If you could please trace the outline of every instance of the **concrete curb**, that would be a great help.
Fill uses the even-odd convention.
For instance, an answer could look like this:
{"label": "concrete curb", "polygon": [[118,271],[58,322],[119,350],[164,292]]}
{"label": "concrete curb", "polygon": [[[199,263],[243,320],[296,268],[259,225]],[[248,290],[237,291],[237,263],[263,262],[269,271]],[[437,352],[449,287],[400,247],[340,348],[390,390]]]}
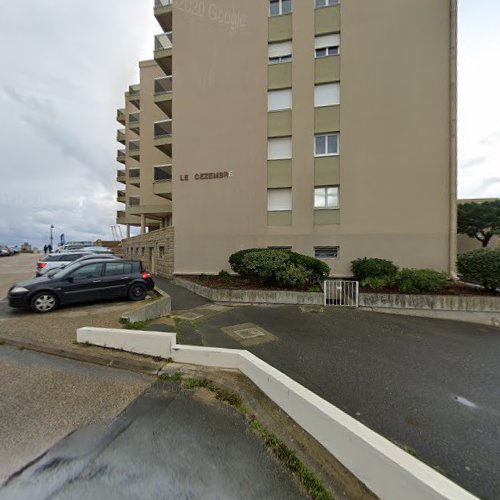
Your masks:
{"label": "concrete curb", "polygon": [[174,277],[173,282],[178,285],[214,302],[222,303],[245,304],[271,304],[294,305],[323,305],[324,299],[323,292],[299,292],[283,290],[244,290],[216,289],[204,286],[182,278]]}
{"label": "concrete curb", "polygon": [[[127,344],[134,343],[134,351],[139,353],[143,349],[151,352],[155,345],[164,352],[168,344],[173,360],[181,363],[238,370],[245,375],[264,393],[324,447],[371,491],[382,499],[431,500],[473,500],[474,496],[345,413],[262,360],[245,350],[176,345],[176,333],[167,332],[148,338],[148,346],[143,346],[144,337],[137,333],[126,340]],[[110,346],[115,335],[107,329],[81,328],[77,332],[78,340],[86,342],[96,338],[103,345]],[[122,346],[124,342],[119,339],[116,347]]]}
{"label": "concrete curb", "polygon": [[120,319],[122,323],[135,323],[154,319],[171,314],[171,297],[162,290],[157,287],[153,290],[161,296],[153,301],[149,301],[128,312],[123,314]]}
{"label": "concrete curb", "polygon": [[100,354],[94,353],[86,353],[79,350],[66,349],[28,342],[7,337],[0,337],[0,344],[2,344],[20,349],[23,349],[49,355],[56,356],[72,360],[89,363],[150,375],[157,375],[164,365],[158,366],[158,363],[144,359],[126,359],[119,356],[112,356],[109,352]]}

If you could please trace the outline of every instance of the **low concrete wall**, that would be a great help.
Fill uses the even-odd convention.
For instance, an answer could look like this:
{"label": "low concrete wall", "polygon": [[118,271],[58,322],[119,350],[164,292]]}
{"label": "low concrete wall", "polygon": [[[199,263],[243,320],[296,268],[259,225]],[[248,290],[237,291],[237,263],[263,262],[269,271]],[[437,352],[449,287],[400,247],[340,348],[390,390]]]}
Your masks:
{"label": "low concrete wall", "polygon": [[370,293],[361,293],[359,303],[361,308],[378,312],[457,320],[496,326],[500,326],[500,297],[488,296],[461,296],[427,295],[390,294]]}
{"label": "low concrete wall", "polygon": [[122,315],[120,319],[125,323],[132,323],[154,319],[164,316],[169,315],[171,311],[171,297],[163,291],[155,287],[155,291],[159,296],[159,298],[148,300],[143,303],[138,307]]}
{"label": "low concrete wall", "polygon": [[241,303],[272,304],[323,305],[324,298],[322,292],[299,292],[280,290],[275,291],[257,290],[243,290],[215,289],[204,286],[182,278],[174,277],[174,283],[214,302]]}
{"label": "low concrete wall", "polygon": [[172,346],[175,345],[176,334],[164,332],[151,332],[132,330],[118,329],[96,328],[85,327],[77,330],[77,342],[84,343],[126,351],[138,354],[143,354],[168,359],[171,355]]}
{"label": "low concrete wall", "polygon": [[124,330],[115,330],[109,336],[104,329],[83,328],[78,330],[77,340],[120,348],[127,344],[133,351],[156,356],[169,357],[165,347],[171,348],[170,355],[176,362],[240,370],[272,400],[321,444],[374,493],[381,498],[399,500],[403,498],[407,500],[469,500],[475,497],[432,469],[354,419],[249,352],[240,350],[177,345],[175,341],[175,333],[158,333],[158,337],[149,337],[153,332],[126,332],[135,334],[135,342],[132,338],[122,339],[115,332],[123,334]]}

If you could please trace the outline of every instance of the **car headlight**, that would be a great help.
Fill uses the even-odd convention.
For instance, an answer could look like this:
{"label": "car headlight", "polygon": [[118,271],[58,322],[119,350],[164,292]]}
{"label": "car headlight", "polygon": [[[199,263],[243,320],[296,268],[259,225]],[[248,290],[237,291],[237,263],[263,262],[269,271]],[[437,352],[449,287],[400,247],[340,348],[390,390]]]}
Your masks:
{"label": "car headlight", "polygon": [[21,294],[29,292],[29,290],[23,287],[15,287],[9,292],[12,294]]}

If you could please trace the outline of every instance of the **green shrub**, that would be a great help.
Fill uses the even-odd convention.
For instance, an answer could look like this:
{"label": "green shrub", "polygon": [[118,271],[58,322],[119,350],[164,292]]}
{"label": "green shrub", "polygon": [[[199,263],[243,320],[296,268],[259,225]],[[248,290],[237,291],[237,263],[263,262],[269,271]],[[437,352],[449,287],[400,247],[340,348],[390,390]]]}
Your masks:
{"label": "green shrub", "polygon": [[241,275],[241,263],[244,257],[247,253],[267,250],[263,248],[252,248],[248,249],[241,250],[232,254],[229,258],[229,262],[232,270],[237,273]]}
{"label": "green shrub", "polygon": [[302,288],[309,283],[322,281],[330,276],[330,269],[328,265],[318,259],[287,250],[269,249],[262,248],[258,249],[247,249],[238,251],[230,256],[229,261],[231,268],[241,276],[251,278],[257,279],[262,282],[273,283],[280,286],[295,287]]}
{"label": "green shrub", "polygon": [[486,290],[494,291],[500,287],[500,248],[493,249],[479,248],[458,256],[457,266],[458,272],[461,276],[463,280],[481,284]]}
{"label": "green shrub", "polygon": [[284,265],[286,266],[276,272],[276,280],[279,285],[284,287],[297,288],[304,288],[306,284],[311,280],[312,272],[300,265],[295,264],[290,261]]}
{"label": "green shrub", "polygon": [[239,266],[240,268],[240,274],[245,277],[253,278],[263,283],[276,283],[276,279],[277,273],[285,269],[286,265],[290,260],[289,253],[285,251],[268,249],[266,250],[260,250],[246,253],[243,257]]}
{"label": "green shrub", "polygon": [[221,270],[218,275],[219,279],[222,281],[229,281],[231,277],[231,275],[225,270]]}
{"label": "green shrub", "polygon": [[376,277],[368,278],[362,281],[361,284],[363,287],[367,287],[374,290],[383,289],[392,287],[395,283],[395,278],[392,276],[386,276],[384,277]]}
{"label": "green shrub", "polygon": [[351,262],[351,268],[354,275],[358,280],[362,281],[371,278],[381,278],[390,277],[394,278],[398,272],[398,267],[390,261],[377,258],[366,258],[358,259]]}
{"label": "green shrub", "polygon": [[301,266],[307,270],[311,272],[311,279],[314,281],[323,281],[329,277],[330,273],[330,267],[324,262],[318,259],[313,257],[307,256],[294,252],[289,252],[291,262],[297,266]]}
{"label": "green shrub", "polygon": [[447,275],[443,273],[430,269],[402,269],[399,274],[397,280],[399,290],[404,293],[433,292],[439,292],[446,286],[448,279]]}

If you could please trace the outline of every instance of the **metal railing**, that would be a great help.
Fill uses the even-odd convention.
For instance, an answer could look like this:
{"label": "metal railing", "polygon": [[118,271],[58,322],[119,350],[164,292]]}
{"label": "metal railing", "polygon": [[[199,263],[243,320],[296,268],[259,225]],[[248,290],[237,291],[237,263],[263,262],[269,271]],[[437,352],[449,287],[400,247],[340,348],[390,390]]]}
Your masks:
{"label": "metal railing", "polygon": [[326,280],[324,283],[324,305],[327,306],[359,307],[359,282],[355,281],[341,280]]}
{"label": "metal railing", "polygon": [[172,135],[172,123],[171,119],[166,121],[158,122],[154,123],[154,138],[169,137]]}
{"label": "metal railing", "polygon": [[172,48],[173,44],[173,36],[172,32],[167,32],[169,33],[163,33],[155,36],[155,51],[167,50]]}
{"label": "metal railing", "polygon": [[160,95],[167,94],[172,92],[173,84],[172,78],[173,77],[169,76],[168,77],[160,78],[155,79],[154,88],[155,95]]}
{"label": "metal railing", "polygon": [[168,6],[173,4],[173,0],[155,0],[155,6],[156,8],[161,7]]}
{"label": "metal railing", "polygon": [[129,141],[128,145],[129,149],[129,152],[138,151],[140,150],[140,141]]}

